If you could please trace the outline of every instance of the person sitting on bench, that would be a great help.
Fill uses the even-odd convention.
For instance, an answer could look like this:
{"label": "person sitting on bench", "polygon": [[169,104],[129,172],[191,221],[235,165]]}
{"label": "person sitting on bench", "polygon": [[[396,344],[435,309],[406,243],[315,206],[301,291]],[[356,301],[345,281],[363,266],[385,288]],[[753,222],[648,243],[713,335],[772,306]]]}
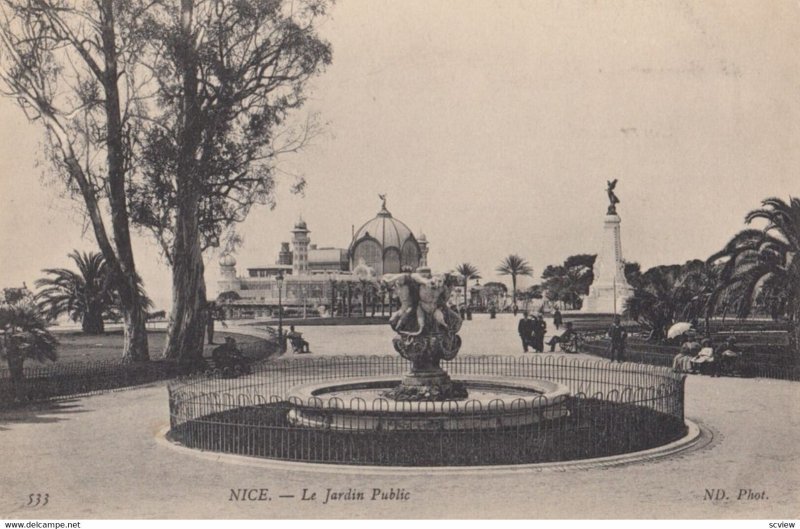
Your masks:
{"label": "person sitting on bench", "polygon": [[302,338],[302,334],[296,331],[294,325],[290,326],[290,330],[286,335],[288,339],[292,346],[293,352],[297,354],[304,353],[310,353],[309,343]]}
{"label": "person sitting on bench", "polygon": [[[573,329],[572,322],[568,322],[564,323],[565,329],[563,333],[559,336],[555,334],[547,343],[550,347],[550,352],[555,352],[555,348],[556,344],[570,344],[576,340],[576,333]],[[562,351],[565,349],[563,345],[561,346]]]}
{"label": "person sitting on bench", "polygon": [[731,374],[736,370],[738,362],[741,357],[741,353],[736,345],[736,336],[730,335],[727,339],[719,358],[720,362],[719,368],[718,370],[720,373]]}
{"label": "person sitting on bench", "polygon": [[228,335],[223,344],[213,349],[211,356],[216,367],[221,370],[226,368],[235,369],[237,366],[241,368],[246,365],[247,361],[238,348],[236,340]]}

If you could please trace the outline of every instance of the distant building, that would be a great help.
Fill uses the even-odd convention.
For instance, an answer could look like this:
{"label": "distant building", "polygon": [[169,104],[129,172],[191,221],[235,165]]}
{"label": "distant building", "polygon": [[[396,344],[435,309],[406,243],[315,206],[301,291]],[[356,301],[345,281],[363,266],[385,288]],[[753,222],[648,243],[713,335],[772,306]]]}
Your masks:
{"label": "distant building", "polygon": [[228,318],[255,318],[273,316],[279,304],[278,275],[283,275],[283,285],[280,292],[280,300],[286,316],[330,314],[340,307],[342,298],[349,296],[361,298],[361,290],[370,290],[370,296],[385,296],[376,283],[381,275],[427,266],[429,243],[423,234],[418,240],[405,223],[393,217],[387,209],[384,199],[381,209],[376,216],[362,225],[354,234],[348,248],[320,247],[312,243],[307,223],[301,218],[293,225],[291,242],[282,242],[275,265],[247,268],[247,276],[238,276],[236,259],[231,255],[224,255],[219,261],[221,276],[218,286],[221,304]]}
{"label": "distant building", "polygon": [[[419,243],[407,225],[393,217],[384,204],[377,216],[364,224],[356,231],[348,251],[350,258],[350,269],[354,268],[355,264],[362,261],[375,270],[377,275],[388,273],[398,273],[405,267],[415,270],[420,264],[423,252]],[[427,252],[427,241],[425,240],[426,254]]]}

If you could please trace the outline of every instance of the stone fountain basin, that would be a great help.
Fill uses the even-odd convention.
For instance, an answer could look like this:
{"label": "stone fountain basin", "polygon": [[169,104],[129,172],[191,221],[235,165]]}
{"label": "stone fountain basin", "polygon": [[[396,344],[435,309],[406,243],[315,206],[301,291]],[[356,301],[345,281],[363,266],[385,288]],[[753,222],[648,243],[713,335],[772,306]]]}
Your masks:
{"label": "stone fountain basin", "polygon": [[373,377],[350,379],[345,382],[317,382],[295,386],[288,393],[287,398],[291,407],[287,417],[293,425],[336,430],[466,430],[528,426],[543,421],[556,419],[568,415],[566,403],[570,391],[565,385],[546,380],[480,376],[460,376],[456,380],[466,385],[469,395],[466,399],[426,402],[395,401],[382,397],[381,393],[400,384],[399,377]]}

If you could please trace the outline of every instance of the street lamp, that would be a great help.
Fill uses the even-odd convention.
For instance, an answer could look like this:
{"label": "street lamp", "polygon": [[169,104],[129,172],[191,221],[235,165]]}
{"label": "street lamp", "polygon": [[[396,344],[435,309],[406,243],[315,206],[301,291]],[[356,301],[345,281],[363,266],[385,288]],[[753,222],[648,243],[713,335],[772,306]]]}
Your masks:
{"label": "street lamp", "polygon": [[278,329],[279,347],[281,353],[285,352],[285,348],[283,335],[282,320],[282,287],[284,279],[283,273],[279,270],[275,278],[278,289],[279,305],[279,318]]}

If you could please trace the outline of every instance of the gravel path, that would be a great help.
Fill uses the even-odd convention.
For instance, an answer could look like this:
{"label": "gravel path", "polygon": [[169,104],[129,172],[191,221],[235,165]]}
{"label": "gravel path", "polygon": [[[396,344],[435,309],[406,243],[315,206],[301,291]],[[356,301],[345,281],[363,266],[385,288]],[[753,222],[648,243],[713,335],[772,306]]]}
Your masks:
{"label": "gravel path", "polygon": [[[238,464],[206,454],[178,450],[157,439],[169,422],[164,384],[54,403],[0,415],[0,436],[3,448],[3,477],[0,486],[0,516],[18,518],[477,518],[723,518],[792,519],[800,515],[800,421],[797,404],[800,393],[799,383],[759,379],[690,377],[687,383],[686,414],[706,431],[702,446],[669,458],[610,467],[504,471],[453,471],[378,473],[354,469],[336,472],[311,467],[253,464],[244,458]],[[388,334],[359,328],[303,328],[313,347],[340,354],[348,346],[352,354],[378,348]],[[465,351],[521,354],[509,318],[465,324]],[[232,488],[269,488],[270,501],[230,501]],[[350,488],[365,492],[365,499],[323,503],[328,488],[344,491]],[[373,488],[408,492],[408,500],[370,500]],[[36,508],[25,508],[31,493],[48,493],[48,505]],[[707,489],[725,489],[727,500],[703,500]],[[737,499],[742,489],[764,494],[765,499]],[[301,501],[303,489],[317,493],[317,501]],[[342,333],[350,344],[342,344]]]}

